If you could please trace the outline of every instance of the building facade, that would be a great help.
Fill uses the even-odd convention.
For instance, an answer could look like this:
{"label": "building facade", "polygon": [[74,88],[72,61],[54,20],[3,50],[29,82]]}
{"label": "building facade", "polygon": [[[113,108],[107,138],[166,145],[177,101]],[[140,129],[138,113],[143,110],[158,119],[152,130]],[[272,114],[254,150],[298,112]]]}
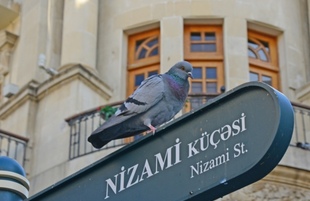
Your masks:
{"label": "building facade", "polygon": [[295,128],[293,138],[287,152],[277,168],[262,180],[220,199],[225,200],[310,200],[310,149],[309,145],[310,85],[310,0],[292,0],[230,0],[226,1],[208,0],[83,0],[46,1],[42,0],[0,0],[0,154],[12,156],[24,165],[31,184],[31,194],[36,193],[116,150],[135,138],[116,141],[100,151],[96,151],[87,145],[86,138],[101,121],[98,111],[118,104],[134,91],[143,79],[154,74],[166,72],[177,61],[186,60],[194,64],[194,77],[191,81],[190,100],[180,115],[204,103],[206,97],[213,97],[248,81],[262,81],[284,93],[293,102],[295,115]]}

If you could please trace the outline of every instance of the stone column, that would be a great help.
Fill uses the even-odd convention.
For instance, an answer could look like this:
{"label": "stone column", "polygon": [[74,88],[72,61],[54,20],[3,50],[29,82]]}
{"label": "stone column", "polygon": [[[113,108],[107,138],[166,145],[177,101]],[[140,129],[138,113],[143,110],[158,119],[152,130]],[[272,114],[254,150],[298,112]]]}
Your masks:
{"label": "stone column", "polygon": [[224,68],[226,81],[225,85],[227,90],[231,89],[245,82],[249,82],[249,68],[247,52],[247,23],[245,19],[232,17],[227,17],[224,21],[223,33],[224,55]]}
{"label": "stone column", "polygon": [[91,69],[95,69],[96,67],[97,38],[98,11],[98,0],[87,1],[85,0],[65,0],[64,16],[63,29],[62,46],[61,63],[61,67],[63,67],[78,64],[78,63]]}
{"label": "stone column", "polygon": [[169,68],[177,62],[184,59],[184,51],[183,46],[184,48],[183,35],[184,29],[183,18],[180,16],[172,16],[170,17],[166,17],[161,20],[160,30],[161,28],[160,40],[161,50],[160,54],[161,68],[161,72],[165,72],[169,70]]}

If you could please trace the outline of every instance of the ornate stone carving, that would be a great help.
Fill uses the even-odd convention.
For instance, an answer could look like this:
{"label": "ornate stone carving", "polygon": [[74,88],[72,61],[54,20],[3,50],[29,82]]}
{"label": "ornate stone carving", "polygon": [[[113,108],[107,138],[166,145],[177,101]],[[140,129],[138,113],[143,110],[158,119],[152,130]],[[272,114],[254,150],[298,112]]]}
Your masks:
{"label": "ornate stone carving", "polygon": [[10,32],[6,30],[1,30],[0,33],[0,49],[1,49],[6,45],[10,45],[8,46],[13,47],[18,37],[18,36],[13,33]]}
{"label": "ornate stone carving", "polygon": [[310,196],[310,191],[307,189],[301,188],[297,186],[288,185],[284,184],[269,182],[267,182],[263,180],[257,182],[239,190],[234,192],[219,199],[216,201],[237,201],[241,200],[246,201],[269,200],[278,201],[291,201],[296,200],[305,201],[309,200]]}
{"label": "ornate stone carving", "polygon": [[1,30],[0,33],[0,75],[2,76],[6,75],[9,71],[9,64],[11,52],[18,37],[18,36],[10,32],[5,30]]}
{"label": "ornate stone carving", "polygon": [[8,73],[9,69],[8,67],[9,65],[10,52],[6,50],[2,50],[2,52],[0,49],[0,76],[6,75]]}

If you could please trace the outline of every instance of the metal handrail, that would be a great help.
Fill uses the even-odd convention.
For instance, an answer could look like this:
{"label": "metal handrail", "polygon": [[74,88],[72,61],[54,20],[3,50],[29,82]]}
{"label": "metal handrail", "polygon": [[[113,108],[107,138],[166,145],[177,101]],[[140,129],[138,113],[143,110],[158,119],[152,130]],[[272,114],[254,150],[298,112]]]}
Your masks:
{"label": "metal handrail", "polygon": [[[86,111],[82,113],[77,114],[65,119],[70,127],[70,138],[69,155],[69,159],[73,159],[88,154],[98,151],[100,151],[93,148],[90,143],[87,142],[87,138],[93,130],[103,123],[105,120],[102,113],[100,113],[100,108],[103,108],[107,106],[115,107],[119,107],[123,101],[119,101],[114,103],[100,106]],[[308,144],[310,136],[310,106],[304,105],[299,103],[291,102],[294,110],[295,122],[294,133],[290,145],[292,146],[310,150],[310,145]],[[183,113],[185,113],[200,106],[210,100],[219,95],[220,94],[189,94],[188,99],[183,109]],[[128,140],[120,139],[112,141],[101,149],[99,150],[103,150],[124,145],[124,144],[128,143]]]}
{"label": "metal handrail", "polygon": [[[69,117],[65,119],[70,127],[70,134],[69,157],[70,160],[85,155],[102,150],[125,145],[133,140],[138,139],[138,137],[132,138],[130,140],[126,139],[120,139],[114,140],[109,143],[99,150],[93,148],[91,144],[86,141],[91,132],[105,122],[105,115],[99,109],[109,106],[107,107],[114,107],[118,108],[124,101],[120,101],[114,103],[103,105],[86,111]],[[198,106],[219,95],[220,94],[191,94],[188,96],[193,98],[189,98],[183,109],[183,113],[187,112],[187,111],[195,108]]]}
{"label": "metal handrail", "polygon": [[298,103],[292,102],[291,103],[293,107],[295,123],[293,136],[290,144],[291,146],[295,146],[306,150],[310,150],[310,107],[306,105]]}

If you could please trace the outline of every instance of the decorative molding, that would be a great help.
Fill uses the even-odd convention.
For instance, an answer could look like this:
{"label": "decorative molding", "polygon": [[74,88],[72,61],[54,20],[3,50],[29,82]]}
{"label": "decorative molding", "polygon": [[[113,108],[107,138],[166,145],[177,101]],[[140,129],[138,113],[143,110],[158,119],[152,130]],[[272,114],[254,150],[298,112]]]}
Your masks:
{"label": "decorative molding", "polygon": [[296,96],[298,100],[302,102],[305,101],[309,100],[310,98],[310,82],[308,82],[308,83],[297,89],[295,91]]}
{"label": "decorative molding", "polygon": [[249,30],[258,31],[256,32],[264,33],[269,35],[276,36],[276,37],[280,35],[284,32],[284,29],[281,28],[270,24],[265,23],[255,20],[248,19],[247,22],[247,26]]}
{"label": "decorative molding", "polygon": [[59,74],[56,75],[47,80],[38,86],[37,93],[37,95],[39,99],[40,100],[43,95],[43,91],[45,96],[45,94],[47,87],[49,90],[49,94],[54,89],[58,87],[59,84],[63,84],[69,82],[78,78],[91,88],[95,90],[95,91],[106,99],[110,99],[112,95],[112,89],[97,76],[95,75],[93,71],[81,64],[77,64],[66,68],[61,68]]}
{"label": "decorative molding", "polygon": [[287,166],[279,165],[276,168],[263,179],[265,181],[283,184],[306,189],[310,191],[310,185],[309,187],[310,181],[310,171],[305,170]]}
{"label": "decorative molding", "polygon": [[4,119],[21,106],[26,102],[29,101],[39,102],[41,99],[46,98],[49,94],[63,86],[68,83],[78,80],[82,82],[101,96],[108,100],[112,95],[112,89],[91,71],[84,67],[83,65],[77,64],[69,68],[63,69],[56,75],[50,78],[42,83],[32,80],[23,87],[22,87],[18,93],[13,96],[6,102],[0,106],[0,119]]}
{"label": "decorative molding", "polygon": [[19,16],[19,12],[20,8],[19,4],[11,2],[14,0],[5,1],[1,0],[0,3],[0,30],[3,29],[4,29],[8,26]]}
{"label": "decorative molding", "polygon": [[1,30],[0,33],[0,75],[6,75],[9,71],[9,63],[11,52],[18,38],[18,36],[10,32],[5,30]]}
{"label": "decorative molding", "polygon": [[310,171],[302,170],[297,168],[279,165],[274,169],[274,170],[261,180],[254,183],[227,195],[220,199],[221,201],[240,200],[271,200],[275,201],[290,200],[309,200],[310,194],[310,185],[309,187],[310,179]]}
{"label": "decorative molding", "polygon": [[1,30],[0,33],[0,51],[5,45],[9,45],[11,49],[14,46],[18,38],[18,36],[13,33],[6,30]]}

